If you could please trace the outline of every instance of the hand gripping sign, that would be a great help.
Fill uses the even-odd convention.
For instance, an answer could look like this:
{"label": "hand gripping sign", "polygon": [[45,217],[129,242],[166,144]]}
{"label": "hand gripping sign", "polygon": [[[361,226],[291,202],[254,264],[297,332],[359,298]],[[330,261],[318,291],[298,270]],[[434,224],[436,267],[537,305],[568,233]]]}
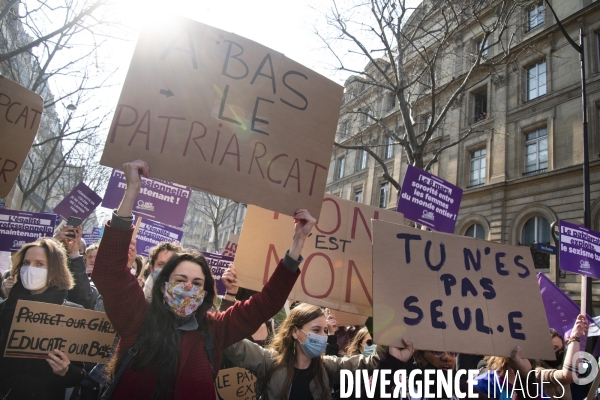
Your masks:
{"label": "hand gripping sign", "polygon": [[160,24],[150,24],[144,28],[139,38],[110,129],[101,163],[115,168],[132,159],[141,158],[150,165],[152,176],[224,197],[291,215],[298,209],[306,208],[315,216],[319,215],[339,116],[343,87],[273,50],[245,38],[182,17],[164,16]]}

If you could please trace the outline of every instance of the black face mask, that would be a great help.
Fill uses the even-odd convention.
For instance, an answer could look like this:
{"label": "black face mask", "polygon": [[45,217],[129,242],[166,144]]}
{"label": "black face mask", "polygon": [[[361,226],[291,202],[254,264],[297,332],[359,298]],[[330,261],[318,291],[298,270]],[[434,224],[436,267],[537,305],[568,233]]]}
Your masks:
{"label": "black face mask", "polygon": [[565,351],[564,347],[554,352],[557,360],[546,360],[546,363],[551,367],[555,369],[559,368],[563,363],[565,352]]}

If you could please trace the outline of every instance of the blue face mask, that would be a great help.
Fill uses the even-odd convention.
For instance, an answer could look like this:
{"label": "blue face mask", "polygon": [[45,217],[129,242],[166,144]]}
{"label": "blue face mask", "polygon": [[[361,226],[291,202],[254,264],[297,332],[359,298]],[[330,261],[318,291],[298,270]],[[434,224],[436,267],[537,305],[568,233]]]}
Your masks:
{"label": "blue face mask", "polygon": [[377,346],[378,345],[374,344],[372,345],[365,345],[364,348],[363,355],[368,356],[374,353],[375,350]]}
{"label": "blue face mask", "polygon": [[153,279],[155,282],[162,269],[155,269],[153,275]]}
{"label": "blue face mask", "polygon": [[302,330],[307,336],[305,343],[303,343],[298,340],[304,353],[310,358],[315,358],[321,356],[325,352],[327,345],[327,336],[323,336],[312,333],[307,333]]}

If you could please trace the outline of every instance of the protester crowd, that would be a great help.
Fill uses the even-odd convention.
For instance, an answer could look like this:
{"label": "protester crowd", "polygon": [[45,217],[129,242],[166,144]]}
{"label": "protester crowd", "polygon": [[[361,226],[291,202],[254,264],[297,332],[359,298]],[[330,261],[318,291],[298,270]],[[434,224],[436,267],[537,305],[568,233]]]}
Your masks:
{"label": "protester crowd", "polygon": [[[29,300],[105,312],[118,333],[111,359],[107,365],[71,362],[64,352],[55,350],[44,359],[0,357],[0,399],[79,399],[83,400],[103,398],[122,399],[218,399],[215,382],[220,368],[245,367],[257,377],[257,399],[313,400],[341,398],[340,371],[345,370],[373,376],[376,370],[404,371],[433,370],[443,372],[478,369],[475,390],[477,398],[511,399],[540,398],[535,386],[540,384],[546,397],[580,400],[588,394],[576,387],[575,355],[580,349],[580,339],[587,334],[587,317],[579,315],[568,338],[563,338],[554,331],[548,332],[548,341],[554,345],[556,360],[531,360],[521,357],[521,348],[515,348],[511,357],[459,354],[451,352],[416,349],[406,340],[403,348],[377,346],[368,326],[340,326],[329,310],[305,303],[292,304],[290,313],[279,323],[273,318],[283,307],[300,274],[303,244],[317,221],[305,210],[298,210],[294,216],[295,232],[288,251],[262,290],[258,293],[237,286],[237,274],[234,264],[221,276],[226,289],[224,297],[218,299],[214,277],[204,257],[175,243],[162,242],[152,249],[147,260],[136,254],[132,212],[133,203],[141,185],[141,176],[149,176],[148,165],[140,160],[123,165],[128,187],[123,200],[106,224],[100,244],[84,244],[81,227],[64,226],[54,238],[41,238],[25,245],[12,258],[12,268],[0,278],[0,348],[5,349],[17,301]],[[388,398],[395,392],[393,386],[380,390],[381,381],[373,379],[374,397],[367,397],[366,390],[354,395],[358,398]],[[518,385],[517,376],[527,377],[531,370],[536,378],[522,381],[530,390],[510,390]],[[433,386],[431,399],[450,399],[452,395]],[[466,393],[467,376],[459,383]],[[509,386],[496,387],[506,377]]]}

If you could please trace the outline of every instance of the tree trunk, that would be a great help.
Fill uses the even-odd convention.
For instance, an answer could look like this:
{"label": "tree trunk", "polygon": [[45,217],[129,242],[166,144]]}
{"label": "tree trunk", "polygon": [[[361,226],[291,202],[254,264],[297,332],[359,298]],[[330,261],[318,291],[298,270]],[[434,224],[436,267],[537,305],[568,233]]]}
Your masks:
{"label": "tree trunk", "polygon": [[213,222],[214,233],[214,237],[213,242],[215,254],[217,252],[220,252],[219,243],[219,233],[218,224],[217,224]]}

